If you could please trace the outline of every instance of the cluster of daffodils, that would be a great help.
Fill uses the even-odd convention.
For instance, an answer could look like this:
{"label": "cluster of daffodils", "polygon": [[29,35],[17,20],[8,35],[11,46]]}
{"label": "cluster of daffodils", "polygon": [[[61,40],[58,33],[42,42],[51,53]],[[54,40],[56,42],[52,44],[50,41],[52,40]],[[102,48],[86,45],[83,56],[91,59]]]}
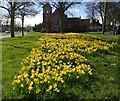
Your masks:
{"label": "cluster of daffodils", "polygon": [[23,66],[19,74],[19,75],[14,77],[13,85],[13,89],[18,91],[23,94],[23,96],[27,94],[36,94],[40,95],[52,92],[60,92],[60,91],[64,86],[65,88],[65,82],[71,78],[77,79],[82,77],[83,76],[88,75],[92,75],[92,69],[90,66],[90,65],[85,64],[85,61],[87,61],[86,57],[80,54],[81,52],[85,52],[89,53],[94,52],[98,50],[107,50],[111,47],[113,47],[113,44],[108,44],[108,43],[96,40],[96,37],[91,36],[87,35],[77,34],[48,34],[41,36],[36,45],[32,50],[30,54],[23,62]]}

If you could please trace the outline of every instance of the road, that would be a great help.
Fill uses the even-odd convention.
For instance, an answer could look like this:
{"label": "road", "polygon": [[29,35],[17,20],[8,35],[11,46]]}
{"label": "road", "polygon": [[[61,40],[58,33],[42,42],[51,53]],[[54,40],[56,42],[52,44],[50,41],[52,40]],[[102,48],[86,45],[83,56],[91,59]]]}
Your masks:
{"label": "road", "polygon": [[[12,37],[11,36],[11,34],[9,33],[1,33],[0,31],[0,38]],[[17,33],[17,35],[15,32],[15,36],[22,36],[21,33]],[[27,33],[24,34],[27,35]]]}

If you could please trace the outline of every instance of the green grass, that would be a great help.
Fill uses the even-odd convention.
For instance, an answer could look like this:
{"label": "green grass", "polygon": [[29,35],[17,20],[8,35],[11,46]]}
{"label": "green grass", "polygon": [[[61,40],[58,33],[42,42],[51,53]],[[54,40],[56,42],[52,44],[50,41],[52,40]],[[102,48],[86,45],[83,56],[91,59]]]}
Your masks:
{"label": "green grass", "polygon": [[39,33],[35,34],[31,34],[30,32],[29,36],[20,37],[10,38],[6,38],[2,39],[2,97],[8,99],[15,98],[19,98],[18,96],[13,93],[12,88],[12,84],[13,78],[17,73],[18,75],[18,73],[21,68],[20,61],[21,63],[22,59],[26,58],[30,52],[31,50],[34,46],[41,34]]}
{"label": "green grass", "polygon": [[[76,81],[74,79],[67,84],[66,90],[58,94],[58,98],[62,101],[78,101],[81,99],[111,99],[114,101],[116,101],[118,98],[118,88],[119,84],[118,75],[118,54],[120,46],[118,44],[114,49],[110,49],[108,53],[104,53],[93,55],[88,55],[87,57],[88,61],[87,62],[92,65],[94,75],[88,80],[85,81],[87,82],[82,82],[82,80]],[[2,41],[2,88],[3,92],[2,97],[3,99],[7,99],[16,98],[16,99],[21,98],[15,94],[12,90],[12,85],[13,77],[18,74],[18,73],[21,68],[21,67],[20,63],[22,59],[26,58],[29,54],[31,50],[34,46],[41,34],[39,33],[33,34],[31,32],[29,36],[10,38],[4,38]],[[118,36],[112,35],[103,35],[100,33],[85,33],[88,34],[93,35],[99,37],[96,39],[100,40],[110,42],[108,43],[117,42],[118,40]]]}
{"label": "green grass", "polygon": [[92,36],[97,36],[98,41],[99,39],[103,41],[110,42],[110,43],[113,42],[118,42],[119,38],[119,35],[106,34],[104,35],[103,36],[102,32],[90,32],[86,33],[83,34],[85,34],[94,35]]}
{"label": "green grass", "polygon": [[[114,49],[110,49],[108,53],[102,53],[94,55],[88,55],[87,57],[88,61],[87,62],[92,65],[94,74],[90,79],[91,80],[85,81],[87,82],[82,82],[82,80],[78,81],[74,81],[74,79],[72,83],[72,81],[68,84],[68,88],[66,88],[67,94],[63,93],[64,97],[62,97],[64,101],[64,98],[69,99],[71,99],[73,101],[79,101],[81,99],[111,99],[113,101],[118,101],[119,97],[119,93],[118,95],[119,89],[119,83],[118,62],[118,53],[120,53],[120,49],[119,51],[120,45],[117,45]],[[118,41],[119,36],[111,35],[102,35],[102,33],[85,33],[83,34],[88,34],[92,35],[97,36],[97,39],[100,40],[105,41],[109,43],[115,42],[119,42]]]}

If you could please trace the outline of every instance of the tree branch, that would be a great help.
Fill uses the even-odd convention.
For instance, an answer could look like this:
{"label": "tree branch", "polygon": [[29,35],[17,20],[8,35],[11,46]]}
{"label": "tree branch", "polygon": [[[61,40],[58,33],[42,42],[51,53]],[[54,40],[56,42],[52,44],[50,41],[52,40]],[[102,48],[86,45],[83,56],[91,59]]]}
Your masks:
{"label": "tree branch", "polygon": [[3,6],[0,6],[0,8],[2,8],[8,11],[9,12],[11,11],[7,8]]}

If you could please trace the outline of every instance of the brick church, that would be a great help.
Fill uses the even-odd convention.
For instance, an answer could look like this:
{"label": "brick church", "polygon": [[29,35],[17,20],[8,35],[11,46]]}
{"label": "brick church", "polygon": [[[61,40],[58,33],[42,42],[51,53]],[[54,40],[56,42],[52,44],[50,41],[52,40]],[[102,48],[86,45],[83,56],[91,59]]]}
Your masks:
{"label": "brick church", "polygon": [[50,3],[46,3],[43,7],[43,26],[41,30],[43,32],[60,32],[61,30],[61,22],[62,24],[62,30],[65,32],[85,32],[93,30],[95,31],[99,31],[101,30],[101,26],[99,22],[94,20],[94,24],[92,23],[91,23],[90,19],[83,19],[75,17],[71,18],[68,18],[67,15],[63,14],[62,13],[62,18],[64,21],[64,23],[62,23],[60,17],[61,17],[60,15],[60,11],[58,7],[52,14],[52,7],[48,4]]}

